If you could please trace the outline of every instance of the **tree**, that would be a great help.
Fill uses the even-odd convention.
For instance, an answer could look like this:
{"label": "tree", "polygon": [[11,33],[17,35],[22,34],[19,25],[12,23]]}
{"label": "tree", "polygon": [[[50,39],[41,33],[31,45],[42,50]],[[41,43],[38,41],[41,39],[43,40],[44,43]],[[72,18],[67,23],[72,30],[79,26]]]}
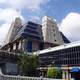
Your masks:
{"label": "tree", "polygon": [[47,71],[47,77],[50,78],[61,78],[61,70],[57,68],[49,67]]}
{"label": "tree", "polygon": [[33,76],[35,73],[35,71],[39,64],[38,63],[38,57],[34,55],[30,55],[24,54],[23,55],[19,57],[18,64],[21,76],[22,75]]}

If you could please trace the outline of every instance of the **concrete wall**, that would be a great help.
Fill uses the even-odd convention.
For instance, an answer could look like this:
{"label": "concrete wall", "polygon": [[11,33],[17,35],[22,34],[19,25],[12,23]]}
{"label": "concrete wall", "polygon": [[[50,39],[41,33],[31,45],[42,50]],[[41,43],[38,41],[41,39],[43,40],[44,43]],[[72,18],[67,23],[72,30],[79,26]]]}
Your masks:
{"label": "concrete wall", "polygon": [[44,18],[43,16],[42,23],[42,29],[44,42],[52,43],[55,44],[60,45],[64,43],[62,37],[59,32],[56,22],[50,18],[46,16]]}

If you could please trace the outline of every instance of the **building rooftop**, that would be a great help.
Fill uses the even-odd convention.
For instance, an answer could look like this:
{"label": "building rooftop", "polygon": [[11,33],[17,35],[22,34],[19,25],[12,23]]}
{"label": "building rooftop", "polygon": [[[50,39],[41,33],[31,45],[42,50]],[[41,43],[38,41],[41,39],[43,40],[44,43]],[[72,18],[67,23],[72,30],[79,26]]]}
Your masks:
{"label": "building rooftop", "polygon": [[62,45],[55,47],[42,50],[38,51],[36,52],[40,54],[41,54],[50,52],[59,50],[69,48],[73,47],[80,46],[80,41],[75,41],[77,42],[74,42]]}

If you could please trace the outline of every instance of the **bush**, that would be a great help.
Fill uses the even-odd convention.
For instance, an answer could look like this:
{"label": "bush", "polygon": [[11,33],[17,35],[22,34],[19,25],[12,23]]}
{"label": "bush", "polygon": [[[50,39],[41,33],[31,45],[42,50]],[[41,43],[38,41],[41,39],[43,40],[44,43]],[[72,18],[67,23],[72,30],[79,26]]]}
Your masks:
{"label": "bush", "polygon": [[33,55],[30,55],[24,54],[19,58],[18,62],[19,70],[21,75],[32,76],[35,74],[36,73],[34,73],[39,64],[38,63],[38,57]]}
{"label": "bush", "polygon": [[51,67],[49,67],[47,71],[47,77],[50,78],[61,78],[61,70],[57,68]]}

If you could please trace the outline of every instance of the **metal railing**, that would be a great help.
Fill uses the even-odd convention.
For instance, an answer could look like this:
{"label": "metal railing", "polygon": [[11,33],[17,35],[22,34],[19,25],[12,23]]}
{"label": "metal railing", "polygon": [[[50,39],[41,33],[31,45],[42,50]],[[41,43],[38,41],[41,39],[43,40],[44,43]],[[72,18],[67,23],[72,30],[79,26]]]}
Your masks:
{"label": "metal railing", "polygon": [[54,79],[48,78],[36,77],[29,77],[21,76],[17,76],[5,75],[0,75],[0,80],[63,80],[61,79]]}

